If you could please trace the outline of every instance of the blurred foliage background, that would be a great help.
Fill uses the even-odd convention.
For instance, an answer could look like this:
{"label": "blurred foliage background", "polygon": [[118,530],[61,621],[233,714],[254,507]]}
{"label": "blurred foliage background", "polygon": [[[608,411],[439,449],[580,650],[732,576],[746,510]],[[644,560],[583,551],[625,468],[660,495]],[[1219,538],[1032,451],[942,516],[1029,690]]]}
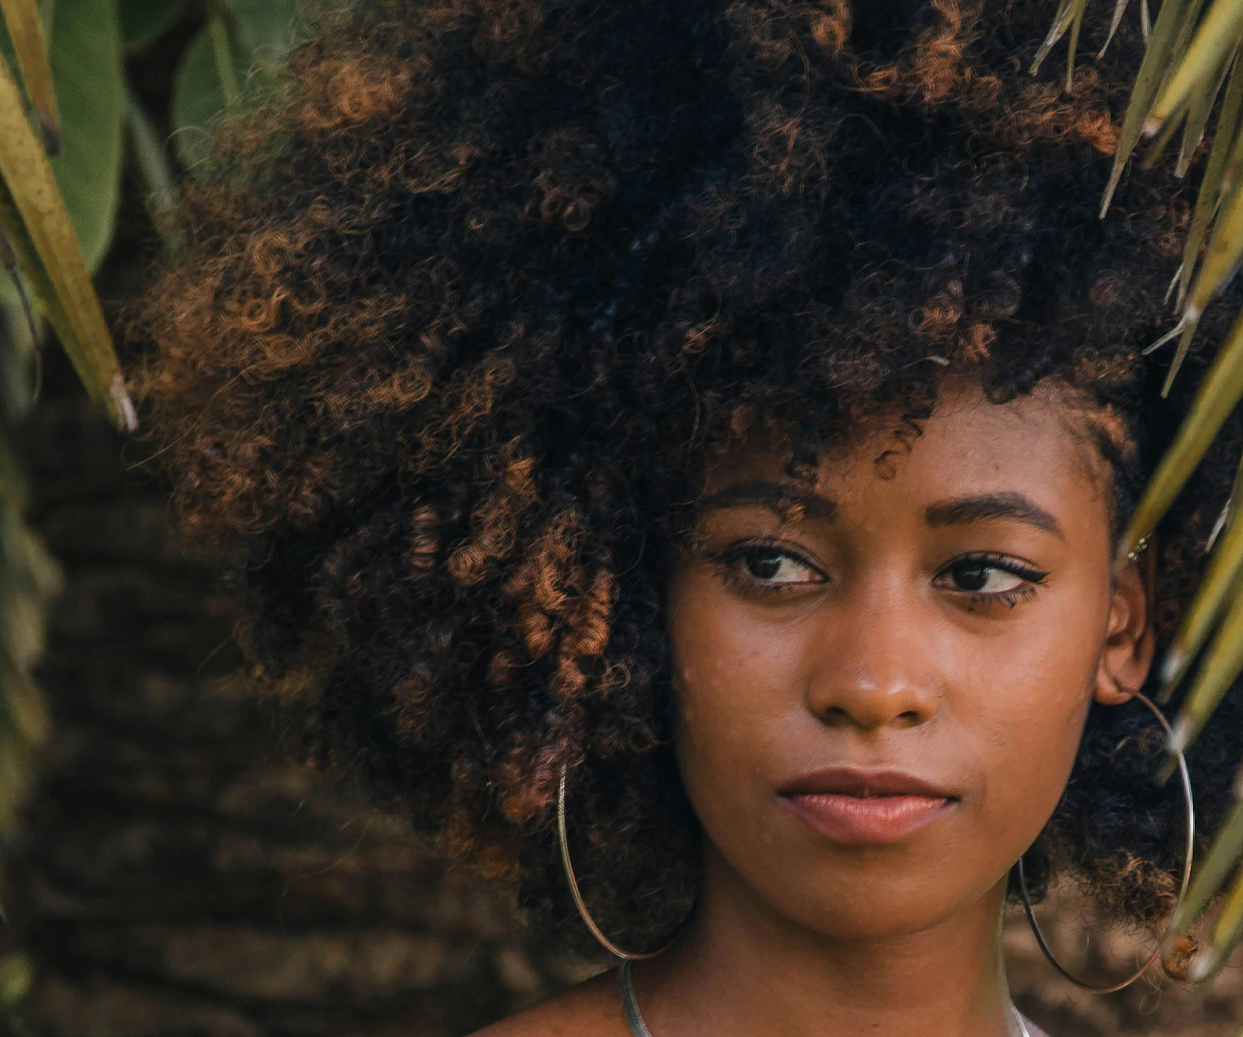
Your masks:
{"label": "blurred foliage background", "polygon": [[[50,345],[32,285],[0,278],[0,725],[0,904],[0,1033],[24,1037],[412,1037],[467,1033],[597,969],[518,929],[505,906],[465,875],[448,872],[404,826],[338,785],[291,762],[280,716],[249,694],[230,635],[231,607],[216,585],[210,560],[190,555],[172,534],[163,488],[113,412],[83,390],[80,366]],[[40,6],[59,118],[54,173],[110,323],[161,244],[152,213],[174,198],[178,180],[202,160],[212,122],[230,100],[262,84],[304,31],[293,0],[42,0]],[[1008,920],[1005,938],[1013,994],[1021,1008],[1056,1037],[1163,1033],[1176,1037],[1234,1037],[1243,1018],[1243,956],[1237,954],[1210,987],[1185,992],[1153,977],[1106,998],[1078,992],[1051,972],[1019,911]],[[1122,972],[1146,941],[1115,933],[1084,937],[1081,904],[1068,892],[1042,909],[1042,921],[1064,962]],[[13,65],[14,47],[0,35],[0,54]],[[1068,28],[1081,0],[1057,14]],[[117,342],[121,368],[134,358]]]}
{"label": "blurred foliage background", "polygon": [[[9,446],[40,392],[46,320],[69,352],[89,392],[103,402],[118,426],[133,427],[132,409],[117,385],[118,367],[106,328],[92,329],[89,322],[103,323],[92,298],[77,325],[69,302],[56,292],[56,273],[40,245],[54,238],[56,215],[69,217],[59,243],[77,241],[82,257],[70,256],[84,277],[98,273],[119,232],[124,191],[143,200],[137,224],[153,227],[144,217],[173,201],[174,177],[201,160],[209,124],[248,81],[258,86],[297,41],[301,27],[292,0],[239,0],[193,4],[182,0],[6,0],[0,4],[0,85],[29,103],[51,159],[52,191],[38,181],[49,165],[24,123],[0,122],[5,141],[0,184],[0,257],[9,274],[0,278],[0,574],[0,701],[0,830],[10,829],[25,790],[31,754],[48,741],[48,718],[30,671],[43,648],[47,600],[64,586],[59,567],[22,520],[29,496],[21,461]],[[52,231],[41,240],[29,217],[30,198],[42,193],[39,209]],[[24,114],[5,105],[5,119]]]}

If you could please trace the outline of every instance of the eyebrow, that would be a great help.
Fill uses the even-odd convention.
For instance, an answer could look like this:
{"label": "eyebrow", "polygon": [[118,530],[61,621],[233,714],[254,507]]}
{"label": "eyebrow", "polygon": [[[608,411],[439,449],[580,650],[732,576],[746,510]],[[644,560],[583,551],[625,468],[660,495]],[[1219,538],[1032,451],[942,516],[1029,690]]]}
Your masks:
{"label": "eyebrow", "polygon": [[780,484],[766,481],[755,481],[732,485],[711,495],[700,502],[697,510],[701,513],[712,509],[756,505],[768,507],[780,515],[791,508],[802,508],[809,517],[830,521],[837,506],[837,502],[821,495]]}
{"label": "eyebrow", "polygon": [[[1064,531],[1054,515],[1027,496],[1017,491],[1000,491],[932,501],[925,510],[925,521],[933,528],[992,519],[1009,519],[1033,526],[1065,540]],[[753,505],[766,506],[779,514],[791,508],[802,508],[808,517],[831,522],[838,503],[828,497],[765,480],[733,485],[709,496],[699,504],[700,513],[711,509]]]}

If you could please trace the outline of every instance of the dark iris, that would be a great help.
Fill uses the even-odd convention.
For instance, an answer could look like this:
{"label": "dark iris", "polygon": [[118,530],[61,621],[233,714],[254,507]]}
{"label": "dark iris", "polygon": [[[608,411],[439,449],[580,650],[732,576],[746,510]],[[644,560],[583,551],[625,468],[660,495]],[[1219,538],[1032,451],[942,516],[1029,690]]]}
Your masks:
{"label": "dark iris", "polygon": [[776,575],[779,570],[783,556],[780,552],[772,551],[755,551],[748,560],[748,568],[752,575],[759,579],[770,579]]}
{"label": "dark iris", "polygon": [[[952,570],[959,585],[968,590],[976,591],[981,589],[987,584],[989,575],[994,567],[977,562],[964,562],[954,566]],[[974,585],[971,581],[977,581]]]}

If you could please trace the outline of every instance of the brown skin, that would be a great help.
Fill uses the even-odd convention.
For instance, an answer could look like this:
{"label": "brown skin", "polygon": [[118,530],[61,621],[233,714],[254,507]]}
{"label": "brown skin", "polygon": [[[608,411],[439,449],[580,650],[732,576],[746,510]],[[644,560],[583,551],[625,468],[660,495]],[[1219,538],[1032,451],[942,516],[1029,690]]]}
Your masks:
{"label": "brown skin", "polygon": [[[758,485],[801,491],[784,473],[781,443],[761,435],[727,451],[706,475],[694,545],[670,574],[669,622],[681,726],[675,743],[683,782],[706,833],[703,888],[694,918],[673,950],[635,967],[636,994],[654,1037],[863,1037],[1000,1037],[1011,1032],[999,931],[1008,872],[1050,818],[1068,778],[1090,703],[1122,704],[1143,684],[1153,658],[1151,549],[1111,582],[1107,468],[1076,432],[1081,416],[1046,387],[1003,405],[990,404],[973,381],[945,384],[940,403],[890,480],[875,476],[876,441],[869,439],[822,458],[812,500],[799,510],[752,499]],[[938,783],[958,798],[946,817],[896,843],[869,847],[838,844],[805,823],[776,790],[796,775],[832,764],[896,767]],[[492,1037],[532,1033],[623,1037],[611,972],[486,1031]],[[929,525],[924,510],[937,500],[999,492],[1020,493],[1052,516],[1062,535],[1013,516]],[[1022,576],[1006,570],[1011,561],[1047,576]],[[963,558],[983,552],[1003,555],[1004,561]]]}

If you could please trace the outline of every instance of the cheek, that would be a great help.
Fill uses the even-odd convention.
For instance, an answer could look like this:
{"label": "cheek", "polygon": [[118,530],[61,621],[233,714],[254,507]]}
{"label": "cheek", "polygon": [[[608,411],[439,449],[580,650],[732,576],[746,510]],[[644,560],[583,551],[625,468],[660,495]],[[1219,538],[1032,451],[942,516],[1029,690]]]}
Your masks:
{"label": "cheek", "polygon": [[[1045,821],[1056,805],[1074,762],[1092,696],[1106,620],[1096,609],[1046,609],[1043,621],[1026,626],[1021,636],[1008,639],[1003,652],[973,655],[974,692],[964,699],[976,703],[975,727],[983,734],[978,747],[990,778],[986,801],[989,814],[1036,817]],[[1069,600],[1092,601],[1091,595]]]}
{"label": "cheek", "polygon": [[728,763],[728,774],[741,777],[750,771],[748,764],[770,759],[783,750],[776,735],[782,717],[800,706],[799,689],[804,683],[796,637],[758,622],[744,608],[690,579],[671,592],[670,629],[673,691],[679,719],[675,748],[686,785],[694,800],[699,786],[708,789],[721,780],[722,765]]}

